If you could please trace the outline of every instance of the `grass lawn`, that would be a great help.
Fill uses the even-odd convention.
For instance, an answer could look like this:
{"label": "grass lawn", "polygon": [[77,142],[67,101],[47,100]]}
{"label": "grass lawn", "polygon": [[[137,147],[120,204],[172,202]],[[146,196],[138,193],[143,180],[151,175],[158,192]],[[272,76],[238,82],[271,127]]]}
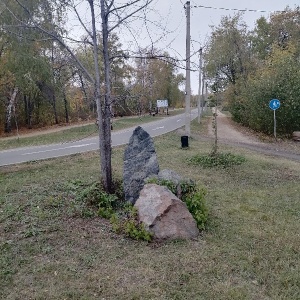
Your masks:
{"label": "grass lawn", "polygon": [[[161,169],[170,168],[182,175],[192,179],[208,190],[206,198],[210,213],[208,228],[196,240],[152,243],[134,241],[114,233],[108,221],[97,218],[80,218],[76,213],[76,203],[69,187],[72,180],[79,179],[85,182],[98,180],[99,168],[98,154],[94,152],[0,168],[0,299],[218,299],[273,299],[300,300],[300,163],[262,155],[246,150],[220,145],[220,150],[242,155],[247,159],[244,164],[226,169],[205,169],[187,164],[187,159],[196,154],[207,153],[212,149],[210,143],[190,140],[190,149],[180,150],[180,137],[173,132],[154,139]],[[124,147],[113,148],[113,166],[115,174],[121,176]],[[194,122],[192,130],[198,130]]]}

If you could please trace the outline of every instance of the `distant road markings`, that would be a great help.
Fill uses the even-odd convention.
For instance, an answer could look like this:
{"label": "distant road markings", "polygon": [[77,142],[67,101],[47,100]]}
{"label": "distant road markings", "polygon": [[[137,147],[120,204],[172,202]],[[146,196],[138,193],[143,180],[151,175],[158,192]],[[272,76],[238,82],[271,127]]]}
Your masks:
{"label": "distant road markings", "polygon": [[163,126],[161,127],[154,128],[151,130],[155,130],[162,129],[165,127]]}
{"label": "distant road markings", "polygon": [[33,152],[25,153],[21,154],[22,156],[35,154],[44,153],[48,152],[55,151],[63,150],[71,148],[77,148],[84,147],[96,144],[98,143],[88,143],[90,144],[74,145],[66,147],[59,148],[53,149],[44,150]]}
{"label": "distant road markings", "polygon": [[[13,164],[23,163],[28,161],[32,161],[52,158],[57,157],[70,155],[86,151],[94,151],[99,149],[99,137],[94,137],[83,140],[79,140],[70,144],[63,143],[51,145],[45,145],[30,147],[12,149],[0,151],[0,167]],[[141,125],[152,137],[172,131],[182,126],[182,122],[184,121],[184,114],[175,116],[161,120],[157,120],[154,122],[142,124]],[[130,128],[118,130],[112,132],[112,146],[122,145],[127,144],[133,131],[136,126]],[[197,116],[197,114],[192,114],[191,119]],[[80,142],[85,143],[80,146]]]}

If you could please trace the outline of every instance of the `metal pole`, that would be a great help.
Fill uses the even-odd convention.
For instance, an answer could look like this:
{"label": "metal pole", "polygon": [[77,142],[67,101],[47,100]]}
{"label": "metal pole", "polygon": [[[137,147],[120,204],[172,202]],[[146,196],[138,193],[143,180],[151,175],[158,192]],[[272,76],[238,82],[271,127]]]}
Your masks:
{"label": "metal pole", "polygon": [[198,96],[198,123],[200,123],[201,107],[201,98],[202,94],[201,91],[203,91],[202,80],[201,75],[202,77],[202,48],[200,48],[199,53],[199,79]]}
{"label": "metal pole", "polygon": [[274,135],[276,141],[276,110],[274,110]]}
{"label": "metal pole", "polygon": [[190,128],[191,118],[190,97],[191,92],[190,83],[190,1],[187,1],[186,4],[187,25],[186,32],[186,80],[185,101],[185,132],[187,136],[190,136]]}
{"label": "metal pole", "polygon": [[206,81],[205,86],[205,102],[206,104],[204,105],[207,105],[208,97],[208,84]]}

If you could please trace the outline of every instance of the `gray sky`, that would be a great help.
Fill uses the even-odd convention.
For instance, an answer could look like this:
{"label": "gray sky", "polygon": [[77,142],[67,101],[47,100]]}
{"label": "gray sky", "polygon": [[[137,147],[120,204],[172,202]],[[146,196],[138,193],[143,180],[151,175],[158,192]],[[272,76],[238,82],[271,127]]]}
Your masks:
{"label": "gray sky", "polygon": [[[156,0],[147,12],[146,18],[148,19],[147,25],[139,19],[130,23],[127,28],[123,27],[116,31],[120,38],[125,48],[136,50],[138,45],[143,47],[149,46],[153,43],[157,48],[166,50],[171,56],[175,56],[180,59],[184,59],[186,50],[186,17],[184,7],[186,1],[180,0]],[[232,15],[237,12],[233,9],[240,9],[257,10],[257,12],[248,11],[244,13],[243,18],[251,30],[255,25],[255,21],[261,16],[269,17],[271,12],[284,10],[286,6],[293,8],[300,5],[300,0],[225,0],[191,0],[191,53],[195,52],[202,46],[204,46],[211,32],[211,25],[219,26],[222,16],[228,15]],[[193,95],[198,92],[198,72],[192,72],[191,77],[191,86]],[[84,4],[80,8],[80,13],[88,19],[89,12]],[[75,35],[83,31],[77,26],[72,25],[74,30]],[[199,58],[197,53],[190,59],[198,64]],[[127,2],[123,0],[116,0],[116,3]],[[73,25],[77,23],[70,18]],[[199,6],[212,7],[214,8],[204,8]],[[185,74],[184,70],[180,71]],[[226,8],[226,10],[220,8]]]}

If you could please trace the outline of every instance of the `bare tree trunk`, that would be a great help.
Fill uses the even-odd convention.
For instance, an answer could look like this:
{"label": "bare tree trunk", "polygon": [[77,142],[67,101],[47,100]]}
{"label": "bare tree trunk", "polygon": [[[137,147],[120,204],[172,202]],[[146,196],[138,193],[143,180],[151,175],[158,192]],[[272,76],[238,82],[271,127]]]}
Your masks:
{"label": "bare tree trunk", "polygon": [[[105,101],[104,105],[104,109],[102,109],[100,89],[100,74],[98,58],[98,46],[95,17],[94,4],[94,0],[88,0],[90,5],[92,20],[92,33],[94,53],[95,79],[95,96],[97,108],[98,121],[99,131],[99,144],[101,163],[101,175],[103,183],[104,189],[108,192],[110,192],[112,188],[112,181],[111,158],[110,121],[110,110],[108,105],[108,109]],[[110,125],[107,127],[108,120]]]}
{"label": "bare tree trunk", "polygon": [[10,96],[6,111],[5,127],[5,131],[6,133],[10,133],[12,129],[11,123],[13,108],[15,107],[15,103],[18,92],[18,89],[19,88],[15,87],[12,92]]}
{"label": "bare tree trunk", "polygon": [[52,104],[53,110],[55,121],[56,126],[59,122],[58,119],[58,117],[56,103],[56,98],[54,88],[53,86]]}
{"label": "bare tree trunk", "polygon": [[66,123],[69,123],[69,117],[68,104],[66,94],[64,89],[63,91],[64,106],[65,112],[65,119]]}
{"label": "bare tree trunk", "polygon": [[25,95],[24,96],[24,103],[26,119],[26,124],[28,129],[32,129],[32,106],[30,100],[30,98]]}
{"label": "bare tree trunk", "polygon": [[105,161],[102,163],[106,173],[104,178],[107,182],[108,186],[107,187],[108,191],[111,191],[112,185],[112,175],[111,154],[112,150],[111,149],[111,97],[110,74],[110,65],[108,47],[108,15],[105,6],[104,0],[100,0],[101,9],[102,29],[103,54],[104,68],[105,95],[104,96],[104,113],[103,120],[104,142],[104,147]]}
{"label": "bare tree trunk", "polygon": [[[87,104],[88,102],[87,103],[88,98],[87,93],[83,79],[83,78],[82,74],[78,74],[81,86],[81,91],[83,92],[85,101]],[[92,107],[92,111],[94,114],[94,104]],[[91,109],[90,105],[89,106]]]}

